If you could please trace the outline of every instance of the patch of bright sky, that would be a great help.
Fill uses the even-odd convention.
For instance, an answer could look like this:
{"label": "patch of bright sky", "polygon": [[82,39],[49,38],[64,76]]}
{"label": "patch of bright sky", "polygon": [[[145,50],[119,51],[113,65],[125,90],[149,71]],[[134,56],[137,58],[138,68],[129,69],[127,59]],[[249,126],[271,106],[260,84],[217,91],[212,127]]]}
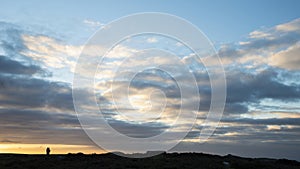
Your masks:
{"label": "patch of bright sky", "polygon": [[101,153],[106,152],[94,146],[86,145],[73,145],[53,144],[49,144],[45,145],[39,144],[27,144],[14,143],[10,144],[0,144],[0,149],[1,153],[12,153],[10,152],[25,154],[44,154],[46,147],[50,147],[51,149],[51,153],[54,154],[61,154],[74,153],[78,153],[78,150],[84,151],[86,153]]}
{"label": "patch of bright sky", "polygon": [[286,102],[278,100],[270,99],[263,99],[258,103],[253,103],[248,104],[249,111],[257,112],[262,111],[262,112],[264,111],[277,112],[275,111],[289,112],[293,112],[297,113],[298,111],[300,114],[300,109],[299,102],[297,101],[288,101]]}
{"label": "patch of bright sky", "polygon": [[300,72],[298,71],[281,71],[278,77],[278,80],[282,82],[284,84],[289,86],[292,85],[300,85]]}
{"label": "patch of bright sky", "polygon": [[0,55],[5,55],[6,54],[4,50],[0,47]]}

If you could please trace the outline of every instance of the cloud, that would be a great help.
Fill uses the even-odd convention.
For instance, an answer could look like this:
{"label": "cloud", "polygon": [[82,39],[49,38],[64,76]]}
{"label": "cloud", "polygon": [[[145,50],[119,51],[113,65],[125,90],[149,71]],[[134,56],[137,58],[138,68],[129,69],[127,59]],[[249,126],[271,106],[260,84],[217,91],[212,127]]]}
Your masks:
{"label": "cloud", "polygon": [[150,38],[148,38],[147,41],[149,43],[155,43],[159,41],[156,39],[157,38],[152,37]]}
{"label": "cloud", "polygon": [[[265,141],[298,145],[297,140],[299,129],[299,107],[291,108],[292,103],[298,103],[300,98],[300,85],[297,81],[298,76],[299,30],[299,20],[295,20],[289,23],[279,25],[269,29],[252,31],[246,41],[222,46],[218,52],[225,66],[227,77],[227,97],[225,111],[221,124],[208,144],[220,144],[214,148],[222,148],[222,142],[240,145],[244,143],[257,142],[261,143]],[[54,80],[50,80],[45,77],[49,72],[53,73],[59,69],[66,69],[70,72],[74,71],[76,60],[82,48],[82,45],[73,45],[48,35],[27,31],[19,26],[6,23],[0,23],[0,41],[1,54],[0,59],[0,121],[2,142],[35,143],[46,142],[56,144],[92,144],[81,129],[73,107],[72,92],[70,84]],[[96,80],[98,102],[111,126],[125,135],[138,138],[154,136],[168,129],[180,109],[180,101],[181,93],[173,78],[181,79],[187,87],[192,84],[189,78],[177,68],[181,65],[172,63],[164,56],[133,58],[139,50],[123,45],[117,45],[108,55],[102,67],[103,72],[98,72]],[[189,105],[200,105],[198,123],[188,135],[182,144],[191,145],[195,149],[199,144],[192,145],[198,138],[202,123],[206,116],[211,104],[211,90],[209,77],[203,66],[193,64],[192,55],[188,55],[181,61],[187,66],[198,66],[193,73],[197,82],[201,98],[200,103],[194,101],[194,92],[188,96]],[[136,74],[130,84],[129,93],[130,91],[129,104],[123,101],[127,98],[126,77],[137,69],[147,67],[150,63],[164,64],[175,70],[171,77],[161,71],[149,70]],[[129,59],[121,67],[129,71],[122,71],[115,78],[114,86],[117,94],[113,101],[110,96],[111,78],[125,57]],[[144,115],[142,111],[153,114],[143,116],[146,120],[138,124],[134,119],[124,118],[124,115],[139,116]],[[82,89],[80,96],[85,102],[89,102],[93,95]],[[280,113],[270,112],[284,103],[291,109],[284,108]],[[101,46],[87,46],[93,55],[93,50],[107,50]],[[191,121],[184,121],[175,128],[179,131]],[[85,24],[96,27],[102,24],[86,20]],[[165,111],[160,118],[155,118],[161,106]],[[117,100],[121,114],[113,107],[112,102]],[[53,74],[54,78],[60,78],[66,74]],[[117,144],[119,140],[104,140],[113,144]],[[89,71],[93,68],[87,67],[82,71]],[[165,108],[160,105],[166,102]],[[155,43],[155,39],[147,39]],[[270,102],[264,103],[267,98]],[[95,115],[99,113],[95,110]],[[91,58],[87,57],[86,61]]]}
{"label": "cloud", "polygon": [[[1,56],[0,61],[1,68],[0,69],[0,101],[1,107],[0,112],[1,120],[0,124],[3,131],[0,135],[8,140],[13,140],[22,143],[48,143],[59,144],[63,142],[69,144],[92,144],[81,129],[73,108],[72,92],[69,84],[52,80],[48,80],[43,77],[35,76],[40,73],[44,73],[55,68],[69,68],[73,66],[78,54],[81,50],[81,46],[77,46],[69,45],[52,37],[45,35],[25,32],[21,27],[16,31],[12,31],[9,25],[6,30],[2,32],[1,50],[3,49],[5,56]],[[165,129],[166,127],[161,124],[155,123],[133,124],[126,121],[110,120],[111,125],[125,134],[135,137],[146,137],[155,135]],[[130,55],[133,51],[127,48],[120,46],[110,53],[108,57],[117,59],[121,56],[125,56]],[[87,101],[90,100],[88,92],[83,90],[81,98]],[[105,113],[108,119],[116,114],[110,109],[105,109],[109,112]],[[12,36],[7,36],[8,31]]]}
{"label": "cloud", "polygon": [[[0,58],[0,114],[1,118],[0,121],[1,131],[0,137],[3,138],[2,143],[60,143],[67,142],[77,144],[92,144],[81,129],[74,111],[71,89],[69,84],[46,79],[52,74],[39,62],[30,56],[25,54],[24,51],[35,48],[41,52],[57,51],[63,53],[74,56],[72,52],[65,51],[65,46],[61,45],[57,45],[53,39],[43,35],[37,35],[33,32],[16,25],[3,22],[0,22],[0,47],[3,52]],[[32,46],[28,46],[29,41],[24,40],[24,36],[29,37]],[[38,44],[39,42],[45,44],[40,46]]]}
{"label": "cloud", "polygon": [[0,40],[0,45],[2,49],[6,53],[9,55],[13,55],[16,54],[22,50],[26,48],[23,43],[20,37],[23,32],[27,32],[26,30],[16,25],[5,22],[0,22],[0,35],[1,33]]}
{"label": "cloud", "polygon": [[299,99],[300,95],[300,85],[287,85],[283,83],[278,80],[280,74],[274,69],[270,68],[262,71],[256,74],[236,71],[227,73],[227,87],[228,93],[227,102],[253,102],[258,101],[265,98],[278,99],[284,101]]}
{"label": "cloud", "polygon": [[40,74],[47,75],[47,72],[40,67],[36,65],[25,65],[20,62],[13,60],[8,59],[6,56],[1,56],[0,54],[0,71],[1,73],[16,74],[31,75],[36,74]]}
{"label": "cloud", "polygon": [[[255,125],[265,125],[263,126],[270,125],[295,125],[299,126],[300,118],[282,118],[278,117],[278,118],[258,119],[246,118],[242,118],[234,119],[232,118],[222,119],[222,122],[232,123],[236,123],[242,125],[248,124]],[[261,113],[263,113],[262,111]]]}
{"label": "cloud", "polygon": [[297,82],[297,70],[299,70],[298,57],[299,50],[298,52],[300,37],[299,26],[300,20],[296,19],[288,23],[278,25],[271,28],[266,28],[262,30],[256,30],[250,33],[248,40],[235,44],[222,45],[218,53],[225,67],[227,79],[227,100],[225,108],[225,113],[231,114],[235,112],[238,114],[249,112],[249,104],[255,104],[258,108],[262,99],[278,100],[281,102],[289,102],[299,100],[300,92],[299,94],[300,87]]}
{"label": "cloud", "polygon": [[32,78],[24,77],[17,77],[6,75],[0,75],[0,81],[2,85],[1,89],[2,91],[0,95],[0,102],[3,106],[12,108],[17,107],[21,109],[26,108],[37,108],[50,107],[57,108],[63,110],[73,110],[73,104],[72,99],[71,88],[67,84],[51,82],[44,80]]}
{"label": "cloud", "polygon": [[287,49],[274,54],[270,58],[270,64],[284,69],[293,70],[300,70],[300,43],[297,44],[292,46]]}
{"label": "cloud", "polygon": [[[300,19],[296,19],[288,23],[278,25],[268,29],[260,30],[256,30],[250,33],[248,39],[237,44],[229,44],[223,45],[219,51],[219,55],[225,65],[229,66],[233,64],[238,64],[246,66],[250,64],[254,67],[265,65],[278,66],[282,68],[288,68],[283,66],[285,62],[286,64],[291,59],[285,51],[297,48],[299,46],[300,38],[300,29],[299,27],[300,23]],[[276,55],[281,54],[280,59],[282,64],[278,63],[274,64],[274,59],[278,59],[279,56]],[[277,56],[277,58],[274,58],[274,55]],[[271,63],[270,60],[270,56],[271,58]],[[287,54],[287,56],[284,55]]]}
{"label": "cloud", "polygon": [[[271,34],[267,32],[261,31],[254,31],[249,34],[249,38],[254,39],[258,39],[271,37]],[[248,43],[243,43],[246,44]]]}
{"label": "cloud", "polygon": [[150,123],[152,122],[141,124],[134,124],[122,121],[114,120],[110,120],[109,123],[112,127],[121,133],[122,133],[130,137],[141,138],[146,138],[155,136],[163,132],[168,128],[167,126],[154,122]]}
{"label": "cloud", "polygon": [[86,19],[82,22],[85,24],[93,28],[99,28],[103,26],[104,26],[104,24],[99,22],[100,21],[95,21],[88,19]]}
{"label": "cloud", "polygon": [[30,128],[57,127],[57,128],[62,127],[74,126],[79,127],[79,123],[77,118],[74,113],[73,115],[60,113],[56,113],[44,111],[34,110],[24,110],[16,109],[10,108],[12,109],[0,109],[1,123],[4,126],[8,126],[13,124],[15,128],[16,127],[22,128],[22,127],[26,128]]}
{"label": "cloud", "polygon": [[8,139],[2,139],[1,141],[0,139],[0,143],[19,143],[17,141],[13,141]]}
{"label": "cloud", "polygon": [[55,68],[67,68],[71,70],[73,70],[75,66],[77,57],[78,57],[82,49],[82,46],[79,46],[67,45],[62,42],[60,42],[50,37],[39,35],[40,36],[25,35],[22,35],[22,39],[26,48],[27,49],[20,52],[24,55],[31,57],[32,59],[41,63],[48,67]]}
{"label": "cloud", "polygon": [[9,140],[13,140],[13,142],[26,144],[30,143],[43,144],[63,144],[61,143],[69,144],[92,145],[91,141],[90,141],[81,128],[77,119],[76,115],[71,115],[60,113],[51,112],[45,111],[25,110],[15,109],[0,109],[0,113],[1,121],[0,125],[1,129],[0,137]]}
{"label": "cloud", "polygon": [[[219,127],[206,145],[215,144],[219,149],[221,144],[225,144],[234,146],[239,145],[245,148],[247,144],[251,145],[254,142],[260,143],[267,142],[269,146],[272,142],[277,145],[289,145],[292,147],[299,144],[297,143],[299,128],[299,115],[300,109],[292,106],[300,100],[300,87],[298,73],[299,69],[297,65],[300,51],[298,51],[300,38],[299,29],[299,19],[291,22],[273,27],[269,29],[252,31],[249,35],[249,38],[245,41],[232,44],[223,45],[218,52],[225,67],[227,83],[227,97],[224,114]],[[179,148],[184,144],[185,146],[198,141],[197,131],[195,134],[190,134],[182,144],[178,146]],[[206,117],[199,117],[200,122]],[[201,130],[201,122],[197,125]],[[282,112],[271,112],[278,110],[282,110]],[[209,95],[205,95],[208,97],[205,101],[209,100]],[[283,104],[288,106],[279,107]],[[206,107],[210,104],[206,103]]]}
{"label": "cloud", "polygon": [[278,25],[275,28],[276,30],[284,32],[291,32],[298,31],[299,33],[300,29],[300,19],[298,19],[300,18],[296,19],[290,22]]}
{"label": "cloud", "polygon": [[[252,112],[254,108],[262,114],[267,114],[263,111],[269,110],[274,105],[262,104],[263,100],[270,99],[274,104],[297,102],[300,98],[300,84],[290,82],[297,75],[292,72],[276,67],[269,62],[269,57],[276,53],[281,52],[298,43],[300,37],[297,32],[292,31],[286,32],[279,31],[274,27],[266,30],[257,30],[249,34],[249,38],[243,43],[224,45],[218,52],[225,64],[227,79],[227,99],[225,107],[224,118],[231,118],[237,121],[241,119],[241,123],[237,123],[233,121],[226,123],[241,127],[244,125],[251,127],[257,125],[263,125],[261,130],[267,130],[265,125],[295,125],[298,121],[295,119],[290,119],[280,116],[277,121],[275,119],[263,120],[257,120],[258,124],[254,124],[255,119],[249,118],[252,122],[240,118]],[[129,90],[134,98],[140,98],[139,106],[143,107],[147,107],[148,96],[153,89],[164,91],[166,97],[170,103],[168,111],[173,113],[180,108],[180,104],[176,104],[176,99],[180,99],[180,94],[175,86],[172,82],[165,78],[163,74],[155,71],[148,71],[138,74],[132,82]],[[201,122],[206,116],[211,104],[211,89],[207,72],[198,70],[193,72],[197,80],[201,97],[200,107],[199,111],[204,112],[199,118],[199,126],[201,126]],[[120,102],[121,107],[119,110],[124,111],[129,114],[138,111],[138,109],[130,108],[129,104],[122,105],[123,101],[128,95],[123,95],[126,88],[126,79],[120,80],[116,79],[114,86],[118,94],[114,99]],[[152,62],[144,58],[139,58],[125,63],[125,67],[130,70],[136,67],[145,67]],[[105,106],[112,102],[110,96],[110,89],[111,81],[106,81],[98,85],[101,90],[105,91],[103,97],[107,98]],[[231,131],[223,132],[230,141],[230,137],[237,137],[238,134],[244,134],[239,132],[237,127]],[[190,67],[194,62],[190,59],[192,55],[188,55],[181,60]],[[186,84],[190,83],[185,74],[181,74],[180,71],[174,77],[184,80]],[[157,57],[156,63],[169,63],[162,57]],[[123,78],[131,73],[125,71],[118,75]],[[112,117],[124,122],[129,119],[120,118],[114,114]],[[114,60],[114,66],[120,64],[119,60]],[[108,112],[113,112],[116,110],[105,107]],[[165,125],[169,124],[171,120],[162,121]],[[190,95],[191,105],[195,103]],[[251,131],[244,131],[246,136]],[[109,65],[105,68],[109,69],[111,65]],[[288,116],[288,112],[282,112]],[[199,66],[197,70],[203,68]],[[198,135],[195,133],[196,140]],[[296,107],[295,110],[300,112]],[[160,102],[164,101],[156,99]],[[256,135],[252,133],[254,138]],[[284,75],[285,80],[282,80]]]}

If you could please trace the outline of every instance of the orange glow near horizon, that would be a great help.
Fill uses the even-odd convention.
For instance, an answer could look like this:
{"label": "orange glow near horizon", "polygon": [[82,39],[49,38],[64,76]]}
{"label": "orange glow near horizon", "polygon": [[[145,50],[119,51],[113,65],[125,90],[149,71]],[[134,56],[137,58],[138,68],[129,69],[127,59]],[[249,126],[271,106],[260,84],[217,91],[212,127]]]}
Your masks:
{"label": "orange glow near horizon", "polygon": [[81,152],[85,154],[90,154],[95,153],[99,154],[107,152],[95,146],[85,145],[73,145],[53,144],[0,144],[0,153],[7,153],[26,154],[45,154],[46,147],[50,147],[51,151],[51,154],[61,154],[76,153]]}

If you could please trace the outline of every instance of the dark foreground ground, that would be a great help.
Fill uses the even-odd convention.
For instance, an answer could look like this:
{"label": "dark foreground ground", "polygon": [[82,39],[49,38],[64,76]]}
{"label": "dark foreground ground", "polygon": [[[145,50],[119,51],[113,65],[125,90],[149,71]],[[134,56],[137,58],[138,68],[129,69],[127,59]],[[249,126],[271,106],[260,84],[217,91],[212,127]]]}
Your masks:
{"label": "dark foreground ground", "polygon": [[300,162],[282,159],[278,160],[272,159],[259,159],[243,158],[229,155],[225,156],[220,156],[197,153],[183,153],[179,154],[176,153],[172,154],[163,154],[149,158],[139,159],[120,157],[113,154],[91,155],[76,154],[70,155],[52,155],[48,157],[44,155],[27,155],[5,154],[0,154],[0,169],[161,169],[159,168],[166,169],[300,169]]}

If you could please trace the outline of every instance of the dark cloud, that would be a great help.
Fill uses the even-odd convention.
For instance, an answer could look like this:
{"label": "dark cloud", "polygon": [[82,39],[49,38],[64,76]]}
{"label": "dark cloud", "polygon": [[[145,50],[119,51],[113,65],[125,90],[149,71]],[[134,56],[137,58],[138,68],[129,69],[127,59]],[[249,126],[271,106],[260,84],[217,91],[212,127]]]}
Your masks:
{"label": "dark cloud", "polygon": [[[269,67],[269,68],[257,73],[247,71],[237,70],[228,70],[226,74],[227,88],[227,95],[225,109],[225,114],[240,114],[247,113],[249,110],[248,106],[253,103],[254,104],[259,104],[262,99],[271,99],[285,102],[292,101],[296,101],[300,99],[300,86],[293,83],[287,84],[282,80],[282,70]],[[200,107],[200,111],[208,111],[210,107],[211,101],[211,87],[204,84],[199,84],[199,91],[201,98]],[[285,77],[291,76],[290,73],[284,72]]]}
{"label": "dark cloud", "polygon": [[228,102],[225,106],[224,112],[227,114],[234,113],[240,114],[247,113],[249,109],[248,108],[246,104],[240,103],[230,103]]}
{"label": "dark cloud", "polygon": [[243,118],[224,118],[220,121],[230,123],[236,123],[241,125],[242,124],[260,125],[298,125],[299,127],[300,123],[300,118],[275,118],[261,119]]}
{"label": "dark cloud", "polygon": [[9,109],[0,109],[1,125],[6,126],[10,126],[8,125],[14,124],[14,126],[22,128],[24,127],[41,128],[52,126],[79,126],[79,123],[75,113],[73,115],[69,114],[58,113],[49,111],[50,110],[41,111],[31,110]]}
{"label": "dark cloud", "polygon": [[241,55],[241,51],[236,49],[234,45],[232,44],[228,45],[226,45],[221,47],[218,52],[218,55],[222,58],[229,58],[234,59],[234,58],[239,56]]}
{"label": "dark cloud", "polygon": [[228,89],[227,101],[230,103],[256,102],[262,99],[266,98],[283,100],[283,101],[300,99],[300,86],[291,84],[291,85],[284,84],[284,83],[279,81],[278,78],[279,74],[276,69],[269,68],[269,69],[260,72],[256,74],[249,73],[236,71],[227,73],[227,91]]}
{"label": "dark cloud", "polygon": [[50,82],[45,80],[25,77],[19,77],[7,75],[0,75],[0,81],[2,85],[1,89],[0,98],[0,104],[7,107],[30,108],[46,107],[50,107],[57,108],[63,110],[73,110],[73,105],[71,89],[67,84],[61,83]]}
{"label": "dark cloud", "polygon": [[17,61],[8,59],[7,57],[3,56],[0,55],[0,73],[16,74],[19,75],[32,75],[36,73],[41,74],[42,74],[46,75],[46,71],[45,71],[40,67],[36,65],[25,65]]}
{"label": "dark cloud", "polygon": [[152,122],[141,124],[128,123],[128,122],[116,120],[109,120],[109,124],[115,129],[121,133],[122,133],[130,137],[140,138],[144,138],[151,137],[158,135],[168,129],[168,125],[167,127],[166,125],[154,122]]}
{"label": "dark cloud", "polygon": [[3,142],[6,140],[6,144],[8,141],[16,143],[35,143],[58,144],[92,144],[81,128],[78,120],[75,114],[68,114],[60,112],[52,112],[48,110],[41,111],[33,110],[7,109],[0,109],[0,125],[1,129],[0,138],[6,138]]}

